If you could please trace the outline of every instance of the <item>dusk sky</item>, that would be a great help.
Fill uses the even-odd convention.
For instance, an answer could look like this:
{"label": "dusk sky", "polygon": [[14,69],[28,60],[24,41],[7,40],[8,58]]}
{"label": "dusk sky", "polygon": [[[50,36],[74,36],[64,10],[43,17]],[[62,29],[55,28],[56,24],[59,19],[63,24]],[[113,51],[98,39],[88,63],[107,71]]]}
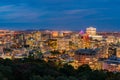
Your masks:
{"label": "dusk sky", "polygon": [[0,29],[22,29],[46,29],[65,30],[79,30],[83,29],[83,30],[87,27],[91,26],[96,27],[98,31],[120,31],[120,0],[0,0]]}

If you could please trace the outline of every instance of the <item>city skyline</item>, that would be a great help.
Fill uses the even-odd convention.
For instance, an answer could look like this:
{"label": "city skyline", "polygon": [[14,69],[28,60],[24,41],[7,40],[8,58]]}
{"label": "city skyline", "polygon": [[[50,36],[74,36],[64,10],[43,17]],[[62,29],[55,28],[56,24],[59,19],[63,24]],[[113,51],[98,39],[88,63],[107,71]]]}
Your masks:
{"label": "city skyline", "polygon": [[[119,12],[120,4],[119,6],[120,1],[118,0],[95,0],[64,0],[57,1],[53,0],[49,1],[50,0],[22,0],[18,1],[14,0],[9,1],[5,0],[1,0],[0,7],[0,29],[12,29],[16,30],[21,29],[19,30],[32,29],[46,29],[65,30],[79,30],[84,29],[90,26],[96,27],[97,29],[97,31],[120,31],[119,26],[120,28],[120,20],[119,16],[120,10]],[[21,28],[18,28],[19,27]]]}

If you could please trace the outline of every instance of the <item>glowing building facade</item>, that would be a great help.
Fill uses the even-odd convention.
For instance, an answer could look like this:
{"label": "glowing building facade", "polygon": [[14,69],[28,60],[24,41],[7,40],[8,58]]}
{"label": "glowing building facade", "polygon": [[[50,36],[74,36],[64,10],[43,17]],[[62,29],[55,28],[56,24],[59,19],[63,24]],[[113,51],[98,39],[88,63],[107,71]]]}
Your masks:
{"label": "glowing building facade", "polygon": [[92,27],[90,27],[86,29],[86,33],[89,35],[94,36],[92,35],[96,35],[96,28]]}

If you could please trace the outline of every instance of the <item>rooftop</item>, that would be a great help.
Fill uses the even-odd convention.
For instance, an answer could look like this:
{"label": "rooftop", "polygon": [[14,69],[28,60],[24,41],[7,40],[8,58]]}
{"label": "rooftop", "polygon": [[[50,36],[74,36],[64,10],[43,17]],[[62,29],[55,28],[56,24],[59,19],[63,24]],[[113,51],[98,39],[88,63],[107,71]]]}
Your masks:
{"label": "rooftop", "polygon": [[100,50],[97,48],[95,49],[79,49],[75,51],[75,54],[80,55],[93,55],[98,54],[96,53]]}

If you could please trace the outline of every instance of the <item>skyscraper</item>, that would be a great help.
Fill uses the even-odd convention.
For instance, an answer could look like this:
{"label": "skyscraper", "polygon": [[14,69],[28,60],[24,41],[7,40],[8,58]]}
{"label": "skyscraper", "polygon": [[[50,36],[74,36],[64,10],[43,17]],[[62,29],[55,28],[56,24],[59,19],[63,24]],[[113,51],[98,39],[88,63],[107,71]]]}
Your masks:
{"label": "skyscraper", "polygon": [[90,28],[86,28],[86,32],[87,34],[92,36],[96,35],[96,28],[92,27],[88,27]]}

